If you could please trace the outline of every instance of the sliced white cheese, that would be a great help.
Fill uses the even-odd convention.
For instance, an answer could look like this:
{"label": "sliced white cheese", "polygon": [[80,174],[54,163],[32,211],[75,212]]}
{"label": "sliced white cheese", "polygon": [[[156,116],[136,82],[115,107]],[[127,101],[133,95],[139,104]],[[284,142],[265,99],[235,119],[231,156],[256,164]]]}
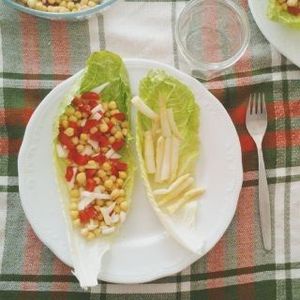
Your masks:
{"label": "sliced white cheese", "polygon": [[102,234],[104,235],[108,235],[114,232],[115,231],[115,227],[112,227],[104,226],[102,227],[101,228]]}
{"label": "sliced white cheese", "polygon": [[188,173],[186,174],[181,176],[174,181],[168,188],[164,189],[158,189],[153,191],[154,196],[165,195],[173,191],[174,190],[183,183],[186,179],[190,177],[190,174]]}
{"label": "sliced white cheese", "polygon": [[168,120],[167,111],[164,105],[161,105],[160,110],[160,118],[162,134],[165,137],[169,137],[171,136],[171,132],[170,125]]}
{"label": "sliced white cheese", "polygon": [[165,140],[165,144],[163,158],[161,169],[161,173],[160,178],[162,181],[169,179],[170,175],[171,151],[171,146],[172,140],[171,142],[171,137],[167,137]]}
{"label": "sliced white cheese", "polygon": [[104,113],[104,110],[102,105],[100,104],[96,105],[91,111],[92,116],[93,115],[100,112],[103,113]]}
{"label": "sliced white cheese", "polygon": [[92,146],[95,151],[98,151],[100,147],[99,146],[98,142],[94,141],[95,140],[88,139],[87,142]]}
{"label": "sliced white cheese", "polygon": [[134,96],[131,101],[132,103],[136,108],[139,111],[149,118],[154,120],[154,119],[158,118],[158,115],[148,106],[141,100],[139,96]]}
{"label": "sliced white cheese", "polygon": [[96,220],[90,219],[89,223],[86,225],[86,228],[91,231],[97,228],[98,226],[98,224],[94,221]]}
{"label": "sliced white cheese", "polygon": [[157,182],[157,183],[161,181],[161,171],[163,159],[164,152],[165,140],[162,136],[160,136],[157,141],[156,148],[156,158],[155,156],[156,162],[156,167],[155,178],[155,182]]}
{"label": "sliced white cheese", "polygon": [[194,179],[195,178],[189,177],[184,182],[171,192],[169,193],[160,201],[159,202],[160,205],[163,205],[170,201],[175,199],[177,197],[182,193],[194,183]]}
{"label": "sliced white cheese", "polygon": [[105,82],[107,83],[104,83],[101,85],[91,90],[93,92],[99,94],[109,85],[110,85],[110,82]]}
{"label": "sliced white cheese", "polygon": [[171,167],[170,165],[171,171],[170,169],[171,175],[171,181],[172,181],[176,178],[177,174],[178,165],[179,157],[179,151],[180,143],[179,139],[178,139],[174,136],[172,136],[172,141],[171,158]]}
{"label": "sliced white cheese", "polygon": [[62,158],[66,158],[68,154],[67,148],[66,150],[60,143],[57,143],[56,146],[57,153],[58,157]]}
{"label": "sliced white cheese", "polygon": [[203,194],[205,190],[202,188],[195,188],[186,192],[183,197],[170,205],[166,208],[169,213],[172,214],[174,213],[185,204],[190,201],[195,200],[195,199]]}
{"label": "sliced white cheese", "polygon": [[74,184],[77,172],[77,167],[73,167],[72,170],[73,168],[73,175],[70,181],[68,182],[67,183],[67,184],[70,190],[71,189],[74,187]]}
{"label": "sliced white cheese", "polygon": [[121,158],[121,155],[120,155],[111,148],[112,149],[110,149],[105,153],[105,157],[109,159],[117,159]]}
{"label": "sliced white cheese", "polygon": [[168,122],[170,126],[171,130],[176,137],[180,139],[182,138],[178,129],[176,125],[173,112],[172,108],[168,108],[167,110],[167,114]]}
{"label": "sliced white cheese", "polygon": [[102,113],[97,112],[93,114],[91,118],[92,119],[99,121],[103,116],[103,113]]}
{"label": "sliced white cheese", "polygon": [[144,135],[144,155],[146,166],[147,172],[150,174],[154,174],[156,170],[155,164],[154,151],[154,147],[153,143],[152,132],[150,131],[146,131]]}

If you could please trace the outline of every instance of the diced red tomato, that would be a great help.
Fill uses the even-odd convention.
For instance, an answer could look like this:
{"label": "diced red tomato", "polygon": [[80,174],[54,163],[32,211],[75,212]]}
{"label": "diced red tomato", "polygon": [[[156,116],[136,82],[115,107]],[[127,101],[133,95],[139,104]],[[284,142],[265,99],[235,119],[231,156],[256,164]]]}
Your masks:
{"label": "diced red tomato", "polygon": [[97,141],[99,143],[100,147],[105,147],[109,145],[109,141],[108,137],[101,133],[102,132],[97,132],[95,133],[90,135],[90,138],[93,140]]}
{"label": "diced red tomato", "polygon": [[126,171],[128,167],[127,163],[125,163],[119,160],[113,160],[113,164],[114,166],[117,170],[118,171]]}
{"label": "diced red tomato", "polygon": [[120,113],[114,114],[113,117],[120,121],[124,121],[126,118],[125,114],[121,112]]}
{"label": "diced red tomato", "polygon": [[79,211],[79,216],[80,220],[82,223],[86,223],[91,219],[95,218],[97,216],[97,212],[95,208],[92,206],[90,206],[88,207],[83,210]]}
{"label": "diced red tomato", "polygon": [[67,150],[71,150],[74,149],[75,145],[72,143],[71,138],[64,133],[65,132],[60,132],[58,136],[58,139],[62,145],[64,145],[69,149]]}
{"label": "diced red tomato", "polygon": [[296,15],[296,16],[300,14],[300,8],[296,7],[287,6],[289,7],[287,9],[290,14],[295,15]]}
{"label": "diced red tomato", "polygon": [[96,120],[87,120],[84,126],[82,131],[86,133],[88,133],[91,128],[97,126],[99,122]]}
{"label": "diced red tomato", "polygon": [[114,126],[114,124],[112,122],[108,122],[107,124],[109,129],[109,132]]}
{"label": "diced red tomato", "polygon": [[113,163],[111,166],[111,174],[115,176],[118,176],[118,171],[115,165]]}
{"label": "diced red tomato", "polygon": [[69,159],[73,161],[74,162],[79,165],[83,165],[87,164],[87,163],[90,159],[90,157],[86,155],[82,155],[80,154],[75,150],[69,152]]}
{"label": "diced red tomato", "polygon": [[99,95],[97,93],[93,92],[87,92],[83,94],[80,96],[84,99],[91,100],[99,100]]}
{"label": "diced red tomato", "polygon": [[112,148],[116,151],[120,150],[123,146],[124,146],[125,142],[124,140],[118,140],[112,144]]}
{"label": "diced red tomato", "polygon": [[89,178],[93,178],[97,172],[97,170],[95,169],[87,169],[86,172],[86,176],[89,180]]}
{"label": "diced red tomato", "polygon": [[95,100],[89,100],[88,104],[92,107],[90,108],[93,108],[98,105],[98,102]]}
{"label": "diced red tomato", "polygon": [[90,192],[93,192],[96,186],[96,185],[95,181],[91,178],[88,178],[86,184],[86,190]]}
{"label": "diced red tomato", "polygon": [[107,160],[105,156],[102,154],[98,154],[97,156],[93,156],[92,159],[101,164],[102,164]]}
{"label": "diced red tomato", "polygon": [[77,97],[74,97],[73,101],[72,99],[72,105],[76,106],[76,107],[82,103],[81,99]]}
{"label": "diced red tomato", "polygon": [[66,168],[66,170],[65,177],[68,182],[70,182],[73,177],[74,173],[73,172],[73,168],[69,166]]}

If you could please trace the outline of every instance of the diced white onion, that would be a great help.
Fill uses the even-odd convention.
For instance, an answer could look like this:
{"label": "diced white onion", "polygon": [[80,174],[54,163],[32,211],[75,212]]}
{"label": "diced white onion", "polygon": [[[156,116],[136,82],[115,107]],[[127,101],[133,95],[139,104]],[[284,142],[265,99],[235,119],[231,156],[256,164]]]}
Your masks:
{"label": "diced white onion", "polygon": [[139,96],[135,96],[131,101],[132,103],[137,109],[138,110],[146,116],[150,118],[150,119],[154,119],[158,118],[158,115],[148,106],[141,100]]}
{"label": "diced white onion", "polygon": [[87,155],[90,156],[94,153],[92,149],[92,147],[87,145],[86,147],[85,145],[85,148],[82,152],[81,154],[83,155]]}
{"label": "diced white onion", "polygon": [[120,219],[119,215],[118,215],[114,213],[111,215],[111,220],[113,224],[119,222]]}
{"label": "diced white onion", "polygon": [[105,224],[107,225],[111,225],[112,223],[111,217],[107,207],[101,207],[100,210],[102,215],[104,219]]}
{"label": "diced white onion", "polygon": [[92,115],[91,119],[93,119],[99,121],[103,116],[103,114],[101,114],[98,112],[96,112],[96,113]]}
{"label": "diced white onion", "polygon": [[121,158],[121,155],[120,155],[111,148],[112,149],[110,149],[105,153],[105,157],[109,159],[111,158],[113,159],[117,159]]}
{"label": "diced white onion", "polygon": [[58,157],[62,158],[66,158],[68,154],[68,152],[59,142],[57,145],[56,143],[56,148]]}
{"label": "diced white onion", "polygon": [[98,113],[98,112],[102,112],[103,114],[104,111],[103,106],[100,104],[96,105],[91,111],[91,113],[92,115]]}
{"label": "diced white onion", "polygon": [[67,184],[70,190],[71,189],[74,187],[74,184],[76,176],[77,171],[77,167],[73,167],[73,175],[70,181],[68,182],[67,183]]}
{"label": "diced white onion", "polygon": [[99,146],[98,142],[94,141],[95,140],[88,139],[87,141],[97,152],[99,150]]}
{"label": "diced white onion", "polygon": [[113,233],[115,231],[115,227],[113,227],[103,226],[101,229],[103,235],[107,235]]}

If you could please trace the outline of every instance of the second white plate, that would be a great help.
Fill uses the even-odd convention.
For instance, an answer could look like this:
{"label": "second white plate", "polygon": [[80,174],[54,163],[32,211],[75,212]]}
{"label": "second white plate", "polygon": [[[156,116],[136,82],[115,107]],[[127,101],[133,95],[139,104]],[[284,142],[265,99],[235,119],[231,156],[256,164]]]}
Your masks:
{"label": "second white plate", "polygon": [[[152,61],[137,59],[127,59],[125,61],[129,74],[133,94],[137,94],[140,79],[144,77],[150,69],[158,68],[163,69],[183,82],[192,90],[201,108],[201,128],[200,132],[201,146],[201,153],[197,168],[196,180],[198,185],[206,187],[206,192],[199,202],[198,218],[199,236],[199,242],[204,241],[205,246],[202,254],[198,256],[191,253],[175,242],[167,233],[159,222],[148,202],[143,184],[138,171],[136,175],[132,206],[128,218],[112,248],[103,258],[103,266],[99,278],[110,282],[125,283],[136,283],[154,280],[180,271],[208,252],[217,242],[221,237],[230,223],[234,215],[242,182],[242,168],[240,144],[236,131],[226,111],[216,98],[211,94],[195,79],[169,66]],[[60,195],[55,182],[55,172],[52,160],[52,129],[58,106],[61,101],[78,77],[78,73],[58,86],[46,97],[35,111],[27,127],[22,146],[20,151],[18,164],[19,172],[19,186],[22,203],[25,213],[35,232],[42,242],[52,250],[67,265],[72,266],[67,240],[66,228],[59,200]]]}

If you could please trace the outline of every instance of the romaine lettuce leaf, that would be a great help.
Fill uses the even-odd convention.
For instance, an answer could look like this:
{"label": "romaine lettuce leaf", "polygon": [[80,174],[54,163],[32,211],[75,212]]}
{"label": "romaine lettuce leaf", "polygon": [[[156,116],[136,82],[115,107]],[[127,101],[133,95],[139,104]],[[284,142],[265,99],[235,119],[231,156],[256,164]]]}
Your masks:
{"label": "romaine lettuce leaf", "polygon": [[[172,108],[176,124],[182,139],[180,144],[179,155],[178,172],[177,177],[187,173],[194,173],[195,167],[199,154],[199,121],[200,111],[198,106],[195,101],[194,96],[190,89],[182,83],[161,70],[153,70],[140,82],[139,95],[153,111],[159,112],[159,99],[163,99],[168,108]],[[203,250],[203,244],[197,232],[196,226],[197,201],[193,201],[187,204],[174,214],[170,214],[159,206],[156,201],[153,192],[155,189],[166,188],[169,183],[156,183],[153,175],[147,174],[142,151],[144,143],[144,132],[151,129],[152,125],[151,120],[139,112],[137,118],[136,142],[142,175],[146,188],[148,197],[153,208],[162,223],[170,234],[181,244],[185,247],[196,253],[201,253]]]}
{"label": "romaine lettuce leaf", "polygon": [[[75,275],[83,288],[97,285],[97,279],[101,266],[101,260],[104,253],[109,249],[115,235],[115,233],[105,237],[100,237],[93,240],[89,241],[82,237],[76,228],[73,227],[69,214],[69,194],[64,175],[66,165],[63,160],[58,157],[56,149],[59,122],[59,118],[63,113],[67,105],[69,105],[76,94],[88,91],[107,82],[111,83],[101,92],[103,101],[109,101],[113,100],[117,102],[118,108],[127,114],[128,120],[130,120],[130,107],[129,103],[131,95],[127,71],[121,58],[116,54],[106,51],[102,51],[93,53],[88,60],[87,67],[84,73],[65,97],[59,107],[54,125],[54,130],[53,134],[54,138],[53,146],[54,156],[54,162],[57,172],[57,185],[60,191],[62,206],[67,226],[67,230]],[[122,156],[122,160],[127,162],[128,166],[127,172],[128,174],[126,181],[126,199],[130,204],[135,169],[134,164],[132,146],[132,137],[128,134],[126,145],[121,152]]]}
{"label": "romaine lettuce leaf", "polygon": [[269,0],[268,7],[267,15],[271,20],[279,22],[294,28],[300,28],[300,16],[296,16],[291,14],[288,12],[281,9],[280,5],[277,0]]}

